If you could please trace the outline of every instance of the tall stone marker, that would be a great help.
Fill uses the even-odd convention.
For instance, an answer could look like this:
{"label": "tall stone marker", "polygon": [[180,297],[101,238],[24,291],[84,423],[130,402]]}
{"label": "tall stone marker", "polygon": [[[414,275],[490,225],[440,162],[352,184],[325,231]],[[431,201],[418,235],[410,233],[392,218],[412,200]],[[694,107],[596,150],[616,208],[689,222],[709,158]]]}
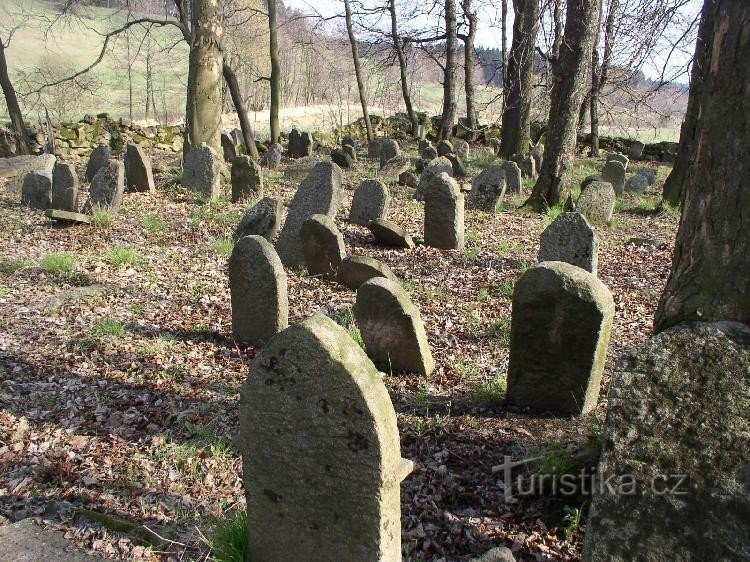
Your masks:
{"label": "tall stone marker", "polygon": [[232,311],[232,330],[235,341],[256,346],[263,345],[288,326],[288,296],[286,272],[272,245],[261,236],[245,236],[236,243],[229,261],[229,276]]}
{"label": "tall stone marker", "polygon": [[155,187],[151,164],[150,160],[141,147],[133,143],[128,143],[124,160],[125,166],[125,172],[127,183],[128,190],[143,192],[155,192]]}
{"label": "tall stone marker", "polygon": [[245,200],[250,204],[254,204],[263,198],[263,175],[260,165],[245,155],[241,155],[232,159],[231,164],[232,202]]}
{"label": "tall stone marker", "polygon": [[474,179],[468,201],[469,208],[479,209],[487,211],[496,211],[500,208],[506,188],[505,169],[500,166],[491,166],[484,170]]}
{"label": "tall stone marker", "polygon": [[440,176],[440,174],[445,173],[452,177],[453,175],[453,167],[451,161],[446,157],[437,157],[430,161],[423,170],[420,180],[415,193],[415,199],[420,200],[424,200],[424,194],[428,184],[431,182],[434,177]]}
{"label": "tall stone marker", "polygon": [[276,244],[276,248],[283,263],[288,267],[297,267],[304,264],[305,260],[300,237],[300,231],[303,223],[316,214],[321,214],[333,219],[338,211],[343,196],[341,187],[342,177],[342,171],[337,165],[331,162],[319,162],[301,183],[290,204],[286,219]]}
{"label": "tall stone marker", "polygon": [[316,315],[285,330],[270,341],[255,359],[241,393],[239,443],[243,459],[244,485],[248,509],[248,539],[249,561],[303,560],[309,562],[401,562],[400,482],[412,471],[412,463],[401,458],[395,412],[387,391],[376,369],[362,350],[339,325],[323,315]]}
{"label": "tall stone marker", "polygon": [[404,371],[427,376],[433,372],[435,365],[431,354],[423,324],[418,310],[398,283],[384,277],[376,277],[362,284],[358,290],[354,312],[368,355],[375,364],[386,371]]}
{"label": "tall stone marker", "polygon": [[51,208],[64,211],[73,212],[77,212],[78,209],[77,204],[79,182],[75,168],[72,164],[57,162],[54,167],[52,183],[52,189]]}
{"label": "tall stone marker", "polygon": [[514,161],[508,161],[503,164],[506,174],[507,192],[511,195],[517,195],[521,193],[522,185],[521,169],[519,167]]}
{"label": "tall stone marker", "polygon": [[362,182],[355,192],[349,216],[349,221],[355,224],[366,225],[372,220],[377,219],[386,219],[390,208],[391,196],[387,187],[382,181],[375,179],[367,179]]}
{"label": "tall stone marker", "polygon": [[191,191],[208,198],[218,197],[220,190],[220,174],[222,166],[221,158],[212,147],[202,142],[201,145],[193,148],[186,153],[184,159],[184,167],[182,179],[182,185]]}
{"label": "tall stone marker", "polygon": [[543,232],[540,239],[540,247],[538,258],[539,262],[552,261],[559,261],[572,264],[596,275],[598,258],[598,239],[595,232],[584,216],[577,212],[567,212],[559,215]]}
{"label": "tall stone marker", "polygon": [[550,412],[561,415],[576,415],[589,412],[596,406],[615,307],[611,292],[596,276],[578,267],[562,262],[543,262],[528,269],[516,284],[513,296],[510,357],[507,381],[507,398],[510,403],[539,412]]}
{"label": "tall stone marker", "polygon": [[53,178],[51,172],[46,170],[34,170],[25,174],[22,186],[22,203],[34,209],[46,210],[51,207]]}
{"label": "tall stone marker", "polygon": [[577,210],[587,218],[590,222],[601,224],[606,223],[611,219],[614,209],[616,201],[616,194],[614,188],[611,183],[600,181],[592,181],[582,191],[576,204]]}
{"label": "tall stone marker", "polygon": [[382,139],[380,142],[380,149],[379,153],[380,167],[384,167],[389,160],[401,153],[400,147],[397,141],[393,139]]}
{"label": "tall stone marker", "polygon": [[117,161],[109,160],[106,165],[99,169],[91,183],[88,199],[84,205],[83,210],[84,213],[91,213],[97,208],[106,209],[113,212],[118,212],[122,202],[125,186],[125,169],[123,163]]}
{"label": "tall stone marker", "polygon": [[610,160],[605,165],[602,171],[601,177],[603,182],[609,182],[613,187],[616,194],[620,195],[624,192],[625,176],[625,165],[621,162],[617,160]]}
{"label": "tall stone marker", "polygon": [[109,146],[101,144],[93,150],[89,158],[85,174],[86,180],[89,182],[93,181],[94,177],[99,170],[108,163],[111,157],[111,150]]}
{"label": "tall stone marker", "polygon": [[424,240],[426,245],[443,249],[455,249],[462,250],[464,246],[464,197],[457,183],[444,172],[441,176],[432,177],[425,190]]}
{"label": "tall stone marker", "polygon": [[609,397],[604,445],[588,522],[583,552],[584,562],[672,561],[700,562],[709,561],[745,561],[750,559],[750,387],[750,327],[732,322],[680,324],[654,336],[640,349],[623,358],[615,370]]}
{"label": "tall stone marker", "polygon": [[317,214],[304,222],[300,230],[303,252],[309,273],[315,275],[322,275],[327,278],[334,278],[342,261],[346,256],[345,247],[343,237],[333,221],[325,215]]}

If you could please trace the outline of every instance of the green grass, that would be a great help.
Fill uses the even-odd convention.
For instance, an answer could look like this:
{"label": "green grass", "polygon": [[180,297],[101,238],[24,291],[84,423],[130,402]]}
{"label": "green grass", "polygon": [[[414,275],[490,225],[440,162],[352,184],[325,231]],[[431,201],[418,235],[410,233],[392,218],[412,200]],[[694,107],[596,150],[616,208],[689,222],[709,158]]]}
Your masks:
{"label": "green grass", "polygon": [[506,381],[504,377],[497,376],[484,382],[472,390],[470,397],[472,401],[484,406],[499,406],[504,402],[507,388]]}
{"label": "green grass", "polygon": [[97,322],[93,330],[94,335],[99,337],[104,336],[118,336],[124,333],[124,324],[117,320],[110,318],[106,318]]}
{"label": "green grass", "polygon": [[209,533],[210,537],[206,541],[211,550],[211,559],[217,562],[246,562],[248,555],[248,523],[246,510],[240,509],[221,519],[217,520]]}
{"label": "green grass", "polygon": [[573,469],[575,463],[569,451],[557,445],[542,455],[542,458],[537,461],[538,472],[543,475],[560,476],[567,474]]}
{"label": "green grass", "polygon": [[558,204],[548,209],[545,215],[545,224],[548,225],[552,223],[558,216],[564,212],[564,208],[562,204]]}
{"label": "green grass", "polygon": [[228,257],[232,252],[234,248],[235,242],[232,238],[226,237],[218,237],[213,240],[212,244],[212,248],[214,252],[220,255]]}
{"label": "green grass", "polygon": [[415,408],[423,409],[427,407],[429,400],[429,385],[425,382],[421,382],[418,387],[411,400],[412,404]]}
{"label": "green grass", "polygon": [[121,246],[116,246],[111,249],[108,254],[108,262],[114,267],[119,268],[123,266],[137,266],[142,264],[144,260],[137,251],[137,250],[131,247]]}
{"label": "green grass", "polygon": [[157,356],[162,356],[166,355],[172,351],[176,344],[175,340],[164,336],[160,336],[155,338],[141,341],[136,344],[136,349],[139,355],[144,358],[151,358]]}
{"label": "green grass", "polygon": [[462,378],[471,378],[477,376],[477,368],[471,361],[460,359],[453,364],[454,369]]}
{"label": "green grass", "polygon": [[523,247],[520,243],[516,242],[504,241],[500,241],[495,244],[494,251],[499,258],[503,258],[507,257],[511,255],[517,255],[523,252]]}
{"label": "green grass", "polygon": [[21,258],[16,259],[12,259],[0,258],[0,273],[8,275],[15,273],[15,272],[29,267],[33,265],[32,261]]}
{"label": "green grass", "polygon": [[103,207],[95,207],[92,212],[91,221],[94,226],[105,229],[109,228],[114,224],[115,213],[108,209]]}
{"label": "green grass", "polygon": [[4,297],[10,294],[11,291],[9,287],[3,286],[0,285],[0,298]]}
{"label": "green grass", "polygon": [[498,284],[496,290],[498,296],[506,298],[511,299],[513,295],[515,283],[511,281],[503,281]]}
{"label": "green grass", "polygon": [[40,263],[40,267],[46,272],[51,275],[58,276],[63,276],[70,275],[74,272],[76,264],[76,258],[73,254],[65,253],[52,253],[44,256]]}
{"label": "green grass", "polygon": [[166,230],[168,225],[155,214],[146,214],[142,219],[142,223],[145,229],[151,233],[155,233],[154,234],[162,232]]}
{"label": "green grass", "polygon": [[365,349],[365,344],[360,330],[356,324],[356,321],[352,309],[347,309],[338,315],[336,322],[340,325],[345,328],[350,337],[363,349]]}
{"label": "green grass", "polygon": [[496,338],[501,346],[508,347],[510,344],[511,318],[507,317],[501,317],[494,320],[488,325],[487,330],[488,334]]}
{"label": "green grass", "polygon": [[485,302],[489,301],[491,297],[489,289],[483,287],[479,289],[478,293],[477,298],[479,302]]}

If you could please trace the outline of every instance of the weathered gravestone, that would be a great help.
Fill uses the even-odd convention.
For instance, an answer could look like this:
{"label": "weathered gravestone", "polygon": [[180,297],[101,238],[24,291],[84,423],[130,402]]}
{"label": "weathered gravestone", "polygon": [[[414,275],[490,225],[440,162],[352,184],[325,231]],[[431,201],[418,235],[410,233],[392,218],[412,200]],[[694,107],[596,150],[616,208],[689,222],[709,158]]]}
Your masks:
{"label": "weathered gravestone", "polygon": [[577,211],[584,215],[590,222],[602,224],[611,220],[615,205],[616,199],[616,195],[613,187],[610,183],[602,181],[594,181],[589,183],[582,191],[576,204]]}
{"label": "weathered gravestone", "polygon": [[87,181],[91,182],[98,171],[109,162],[111,155],[111,148],[107,145],[100,145],[93,150],[88,161],[85,176]]}
{"label": "weathered gravestone", "polygon": [[385,184],[379,180],[375,179],[367,179],[362,182],[356,190],[353,198],[349,217],[349,221],[355,224],[366,225],[372,220],[380,218],[385,219],[388,214],[390,206],[391,198],[390,192]]}
{"label": "weathered gravestone", "polygon": [[342,144],[341,150],[345,153],[350,157],[352,162],[356,162],[357,160],[356,150],[354,145],[346,144]]}
{"label": "weathered gravestone", "polygon": [[146,155],[141,147],[133,143],[128,143],[124,160],[127,185],[130,190],[141,192],[151,192],[155,191],[155,186],[150,159]]}
{"label": "weathered gravestone", "polygon": [[515,162],[519,168],[523,177],[534,179],[537,177],[537,172],[535,160],[530,154],[514,154],[511,159],[511,161]]}
{"label": "weathered gravestone", "polygon": [[395,412],[386,389],[376,369],[362,350],[339,325],[323,315],[316,315],[278,334],[255,358],[241,393],[239,446],[242,453],[244,482],[248,511],[248,557],[254,561],[302,560],[312,562],[401,562],[400,483],[412,469],[411,463],[402,459]]}
{"label": "weathered gravestone", "polygon": [[629,159],[638,159],[642,158],[643,153],[645,146],[644,142],[639,141],[635,141],[630,145],[629,152]]}
{"label": "weathered gravestone", "polygon": [[387,265],[373,258],[365,256],[347,256],[340,264],[338,268],[337,277],[338,282],[352,289],[356,290],[364,283],[370,279],[377,277],[383,277],[395,282],[399,282],[396,277]]}
{"label": "weathered gravestone", "polygon": [[393,139],[381,139],[380,144],[379,156],[380,162],[380,167],[383,168],[387,162],[396,156],[401,154],[401,150],[397,141]]}
{"label": "weathered gravestone", "polygon": [[456,155],[460,158],[464,160],[468,158],[470,153],[470,146],[468,142],[464,140],[460,140],[455,143],[454,150]]}
{"label": "weathered gravestone", "polygon": [[487,142],[493,153],[493,154],[497,155],[499,153],[501,145],[501,141],[497,138],[493,137],[490,137]]}
{"label": "weathered gravestone", "polygon": [[77,202],[79,183],[78,177],[75,169],[72,164],[57,162],[55,165],[52,180],[51,208],[64,211],[73,212],[77,211]]}
{"label": "weathered gravestone", "polygon": [[249,156],[243,155],[234,158],[231,163],[232,202],[237,202],[243,200],[247,200],[251,205],[263,198],[264,189],[263,186],[263,176],[261,168],[259,164],[251,160]]}
{"label": "weathered gravestone", "polygon": [[635,174],[645,177],[647,180],[648,186],[652,186],[656,181],[657,174],[657,170],[650,168],[642,168]]}
{"label": "weathered gravestone", "polygon": [[368,228],[371,232],[377,241],[385,245],[390,246],[406,248],[413,248],[415,245],[411,236],[401,227],[397,224],[386,219],[374,219],[367,224]]}
{"label": "weathered gravestone", "polygon": [[446,140],[443,140],[438,143],[437,148],[437,152],[438,156],[446,156],[454,152],[454,148],[450,141]]}
{"label": "weathered gravestone", "polygon": [[444,173],[439,176],[432,176],[425,190],[424,235],[425,244],[436,248],[461,250],[464,246],[464,197],[455,181]]}
{"label": "weathered gravestone", "polygon": [[733,322],[679,324],[654,336],[642,348],[624,356],[615,370],[609,395],[604,444],[587,526],[583,555],[584,562],[656,562],[677,560],[689,562],[720,561],[745,561],[750,559],[750,383],[750,329],[747,325]]}
{"label": "weathered gravestone", "polygon": [[624,189],[625,173],[625,167],[619,160],[610,160],[605,165],[602,171],[601,177],[603,182],[607,182],[611,184],[614,189],[615,193],[619,195],[623,193]]}
{"label": "weathered gravestone", "polygon": [[91,224],[91,217],[88,215],[80,213],[55,209],[47,209],[45,212],[45,216],[55,221],[74,224]]}
{"label": "weathered gravestone", "polygon": [[435,365],[430,350],[422,321],[418,310],[398,283],[383,277],[377,277],[366,282],[358,289],[354,314],[364,342],[367,353],[374,363],[386,371],[404,371],[427,376],[433,372]]}
{"label": "weathered gravestone", "polygon": [[283,150],[282,146],[278,143],[272,143],[266,150],[261,157],[260,162],[262,166],[272,170],[277,168],[280,164]]}
{"label": "weathered gravestone", "polygon": [[374,139],[368,143],[368,158],[378,158],[378,160],[380,156],[381,146],[382,139]]}
{"label": "weathered gravestone", "polygon": [[89,191],[89,196],[83,208],[84,213],[91,214],[96,208],[106,209],[112,212],[118,212],[122,201],[125,185],[125,171],[124,166],[121,162],[110,160],[104,167],[100,168],[92,180]]}
{"label": "weathered gravestone", "polygon": [[271,242],[279,230],[283,213],[283,203],[279,200],[274,199],[269,197],[265,197],[246,212],[236,229],[234,233],[235,240],[245,236],[255,235],[260,236]]}
{"label": "weathered gravestone", "polygon": [[510,356],[507,381],[507,398],[510,403],[539,412],[551,412],[561,415],[574,415],[587,413],[596,406],[615,307],[611,292],[595,275],[570,264],[552,261],[540,263],[528,269],[516,284],[513,296]]}
{"label": "weathered gravestone", "polygon": [[378,172],[377,175],[383,181],[389,183],[396,182],[401,174],[409,169],[411,164],[410,160],[405,154],[399,154],[388,160]]}
{"label": "weathered gravestone", "polygon": [[182,181],[182,185],[191,191],[208,198],[214,198],[218,196],[220,192],[220,174],[222,164],[214,149],[203,142],[200,146],[192,148],[185,154]]}
{"label": "weathered gravestone", "polygon": [[343,138],[341,142],[342,146],[350,146],[355,149],[358,145],[357,141],[352,135],[347,134]]}
{"label": "weathered gravestone", "polygon": [[231,163],[233,159],[239,155],[239,151],[237,146],[234,141],[231,135],[227,133],[221,133],[221,143],[223,154],[224,160]]}
{"label": "weathered gravestone", "polygon": [[502,164],[505,171],[505,175],[507,188],[507,193],[511,195],[517,195],[521,193],[522,185],[521,170],[515,162],[509,161]]}
{"label": "weathered gravestone", "polygon": [[295,158],[310,156],[312,153],[312,140],[308,132],[301,133],[295,128],[289,133],[288,151],[290,157]]}
{"label": "weathered gravestone", "polygon": [[246,236],[239,239],[235,245],[229,261],[229,277],[232,311],[232,333],[235,341],[256,346],[264,345],[276,334],[288,327],[288,311],[287,278],[285,270],[272,245],[261,236]]}
{"label": "weathered gravestone", "polygon": [[414,198],[418,200],[423,200],[425,191],[432,178],[440,176],[440,174],[445,173],[452,177],[453,173],[453,167],[451,161],[445,157],[437,157],[429,162],[423,171],[418,185],[415,192]]}
{"label": "weathered gravestone", "polygon": [[244,136],[241,129],[235,127],[229,134],[235,148],[236,154],[247,153],[247,148],[244,141]]}
{"label": "weathered gravestone", "polygon": [[606,162],[616,161],[621,163],[626,170],[629,162],[628,157],[621,153],[617,152],[612,152],[607,154]]}
{"label": "weathered gravestone", "polygon": [[584,180],[583,179],[580,185],[582,192],[589,185],[594,182],[599,182],[603,181],[601,175],[595,174],[587,176]]}
{"label": "weathered gravestone", "polygon": [[538,257],[539,262],[558,261],[572,264],[596,275],[598,258],[598,239],[593,229],[584,216],[578,212],[567,212],[561,214],[545,229],[540,238],[540,247]]}
{"label": "weathered gravestone", "polygon": [[338,269],[339,265],[346,255],[343,237],[333,221],[327,215],[316,214],[304,222],[300,230],[300,235],[305,262],[309,273],[313,275],[322,275],[328,278],[334,278]]}
{"label": "weathered gravestone", "polygon": [[401,173],[398,178],[398,182],[400,185],[404,185],[415,188],[418,186],[419,178],[412,172],[407,170]]}
{"label": "weathered gravestone", "polygon": [[353,160],[349,154],[342,149],[334,149],[330,155],[332,161],[343,169],[349,169],[353,164]]}
{"label": "weathered gravestone", "polygon": [[26,173],[23,180],[21,198],[22,204],[29,206],[31,208],[45,210],[51,207],[52,199],[52,188],[53,180],[52,173],[48,171],[36,170]]}
{"label": "weathered gravestone", "polygon": [[460,157],[456,154],[449,154],[444,157],[451,161],[452,171],[452,176],[456,178],[462,178],[468,176],[468,172],[465,166]]}
{"label": "weathered gravestone", "polygon": [[438,157],[437,150],[427,141],[425,141],[429,144],[420,149],[420,157],[424,160],[429,161]]}
{"label": "weathered gravestone", "polygon": [[300,235],[300,231],[303,223],[315,214],[322,214],[333,219],[338,211],[343,196],[341,187],[342,175],[341,169],[335,164],[330,162],[321,162],[316,165],[305,179],[301,183],[290,204],[286,219],[276,244],[276,248],[284,265],[290,267],[296,267],[301,265],[305,262]]}
{"label": "weathered gravestone", "polygon": [[501,205],[506,188],[505,171],[503,167],[499,166],[491,166],[484,170],[474,179],[468,201],[469,208],[485,210],[486,211],[496,211]]}
{"label": "weathered gravestone", "polygon": [[535,168],[537,173],[539,173],[541,169],[543,161],[544,149],[545,149],[544,145],[540,143],[534,146],[531,151],[530,154],[534,162]]}
{"label": "weathered gravestone", "polygon": [[636,174],[627,179],[624,189],[629,192],[636,193],[643,193],[647,191],[649,186],[649,181],[647,176],[640,174]]}

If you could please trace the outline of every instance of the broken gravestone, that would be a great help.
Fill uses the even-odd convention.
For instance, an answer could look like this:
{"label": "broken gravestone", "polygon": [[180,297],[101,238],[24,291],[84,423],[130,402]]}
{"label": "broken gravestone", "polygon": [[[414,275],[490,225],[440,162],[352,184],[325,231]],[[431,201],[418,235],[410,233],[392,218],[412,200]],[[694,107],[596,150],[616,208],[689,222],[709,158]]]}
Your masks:
{"label": "broken gravestone", "polygon": [[462,250],[464,246],[464,197],[459,188],[458,184],[447,174],[443,173],[439,176],[432,176],[425,189],[424,232],[424,240],[426,245],[437,248]]}
{"label": "broken gravestone", "polygon": [[141,147],[133,143],[128,143],[124,160],[126,181],[128,190],[143,192],[155,192],[155,186],[150,159],[146,155]]}
{"label": "broken gravestone", "polygon": [[642,158],[645,147],[644,143],[636,140],[630,145],[629,150],[629,158],[638,160]]}
{"label": "broken gravestone", "polygon": [[391,199],[390,193],[387,187],[382,181],[375,179],[367,179],[362,182],[356,190],[353,198],[349,217],[349,221],[355,224],[366,225],[372,220],[377,218],[386,219],[389,210]]}
{"label": "broken gravestone", "polygon": [[216,198],[220,192],[220,175],[222,163],[215,150],[203,142],[200,146],[192,148],[185,154],[183,175],[181,181],[183,186],[193,192],[207,198]]}
{"label": "broken gravestone", "polygon": [[93,181],[94,177],[99,170],[108,163],[111,157],[111,148],[107,145],[98,145],[92,152],[89,158],[85,174],[86,180],[89,182]]}
{"label": "broken gravestone", "polygon": [[387,372],[404,371],[425,376],[431,374],[435,366],[419,311],[399,284],[385,277],[376,277],[362,284],[358,290],[354,312],[368,355],[376,365]]}
{"label": "broken gravestone", "polygon": [[234,340],[241,343],[257,346],[262,346],[276,334],[286,328],[288,324],[287,278],[285,270],[272,245],[261,236],[244,236],[236,243],[229,261],[229,278],[232,312],[232,332]]}
{"label": "broken gravestone", "polygon": [[246,155],[240,155],[232,159],[231,166],[232,202],[236,202],[244,200],[249,204],[254,204],[263,198],[263,177],[261,168],[259,164]]}
{"label": "broken gravestone", "polygon": [[352,289],[356,290],[364,283],[370,279],[377,277],[383,277],[395,282],[399,282],[396,277],[387,265],[373,258],[366,256],[350,256],[343,259],[338,268],[337,277],[338,282]]}
{"label": "broken gravestone", "polygon": [[330,279],[335,278],[339,265],[346,255],[345,247],[342,235],[331,218],[325,215],[316,214],[304,222],[300,230],[300,235],[305,262],[309,273],[313,275],[321,275]]}
{"label": "broken gravestone", "polygon": [[386,389],[375,367],[344,329],[325,316],[316,315],[287,329],[271,340],[255,358],[241,393],[239,446],[243,459],[243,477],[248,509],[248,553],[251,560],[284,560],[368,562],[401,562],[400,483],[412,469],[411,463],[402,459],[395,412]]}
{"label": "broken gravestone", "polygon": [[109,160],[106,165],[99,169],[92,181],[90,186],[88,199],[84,205],[83,210],[84,213],[91,214],[96,208],[106,209],[112,212],[118,212],[122,201],[125,185],[125,173],[124,166],[120,161]]}
{"label": "broken gravestone", "polygon": [[561,214],[545,229],[540,238],[540,247],[538,257],[539,262],[556,261],[565,262],[581,268],[596,275],[598,258],[598,240],[595,232],[584,216],[578,212],[567,212]]}
{"label": "broken gravestone", "polygon": [[374,219],[367,224],[368,228],[378,242],[385,245],[394,247],[411,248],[415,246],[413,239],[404,229],[394,222],[384,219]]}
{"label": "broken gravestone", "polygon": [[75,169],[72,164],[57,162],[54,168],[52,180],[51,208],[53,209],[71,212],[76,212],[78,208],[77,203],[79,183],[78,177]]}
{"label": "broken gravestone", "polygon": [[617,152],[608,153],[606,158],[606,162],[615,161],[620,162],[626,170],[629,162],[629,158],[625,155],[621,153]]}
{"label": "broken gravestone", "polygon": [[561,415],[585,414],[596,406],[615,308],[613,298],[609,290],[595,275],[568,263],[551,261],[538,264],[528,269],[516,284],[513,295],[510,356],[507,380],[507,398],[510,403],[537,412],[550,412]]}
{"label": "broken gravestone", "polygon": [[45,216],[53,220],[60,222],[74,224],[91,224],[91,217],[85,214],[74,212],[55,209],[47,209],[45,212]]}
{"label": "broken gravestone", "polygon": [[576,205],[577,211],[584,215],[590,222],[598,224],[604,224],[611,220],[615,205],[616,199],[615,191],[613,187],[610,183],[602,181],[592,181],[582,190]]}
{"label": "broken gravestone", "polygon": [[624,189],[625,173],[626,168],[619,160],[610,160],[605,165],[602,171],[601,176],[603,182],[608,182],[613,186],[615,193],[619,195],[623,193]]}
{"label": "broken gravestone", "polygon": [[468,200],[468,207],[471,208],[494,212],[500,208],[506,188],[505,171],[503,167],[499,166],[490,166],[484,170],[476,177],[472,183],[472,188]]}
{"label": "broken gravestone", "polygon": [[340,167],[343,169],[348,169],[352,167],[354,161],[349,153],[345,151],[341,148],[335,149],[330,154],[332,162],[336,163]]}
{"label": "broken gravestone", "polygon": [[245,236],[257,235],[262,237],[271,242],[279,230],[283,211],[283,205],[281,201],[269,197],[265,197],[246,212],[236,229],[234,233],[235,240]]}
{"label": "broken gravestone", "polygon": [[288,150],[289,156],[293,158],[297,158],[310,156],[312,153],[312,140],[309,133],[305,132],[301,134],[299,132],[296,128],[293,128],[289,135]]}

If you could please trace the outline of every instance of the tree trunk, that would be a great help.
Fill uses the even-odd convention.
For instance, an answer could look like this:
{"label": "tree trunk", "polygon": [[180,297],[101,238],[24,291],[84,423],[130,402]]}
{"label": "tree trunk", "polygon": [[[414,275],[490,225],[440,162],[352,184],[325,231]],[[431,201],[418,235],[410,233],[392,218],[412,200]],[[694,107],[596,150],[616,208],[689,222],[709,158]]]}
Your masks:
{"label": "tree trunk", "polygon": [[222,120],[222,82],[223,56],[221,45],[222,30],[222,0],[193,0],[192,27],[190,48],[186,112],[186,128],[184,153],[204,142],[212,147],[218,154],[222,154],[220,138]]}
{"label": "tree trunk", "polygon": [[9,72],[5,55],[5,46],[0,40],[0,85],[2,88],[11,120],[11,123],[16,142],[16,154],[21,155],[26,155],[31,153],[28,143],[25,127],[20,107],[15,90],[10,79]]}
{"label": "tree trunk", "polygon": [[398,33],[396,5],[394,0],[389,0],[389,9],[391,17],[391,36],[394,46],[399,64],[401,85],[402,93],[408,117],[412,127],[412,135],[417,137],[419,124],[418,119],[413,107],[409,90],[407,74],[407,60],[404,51],[402,42]]}
{"label": "tree trunk", "polygon": [[259,160],[259,155],[255,141],[254,132],[242,99],[240,88],[236,75],[232,68],[225,61],[223,64],[223,76],[229,90],[235,109],[237,113],[247,152],[251,159],[255,161]]}
{"label": "tree trunk", "polygon": [[604,34],[604,50],[602,63],[600,69],[598,65],[598,50],[594,48],[592,60],[592,83],[590,100],[591,108],[591,156],[595,157],[599,157],[599,115],[598,108],[602,90],[608,78],[609,69],[611,62],[614,39],[616,17],[619,7],[619,0],[611,0],[609,4],[609,11],[606,18]]}
{"label": "tree trunk", "polygon": [[457,30],[456,15],[456,4],[455,0],[445,0],[446,47],[446,60],[444,69],[443,90],[443,105],[440,129],[438,133],[439,140],[449,140],[453,134],[453,126],[457,112],[455,75],[456,71]]}
{"label": "tree trunk", "polygon": [[552,70],[553,83],[550,98],[550,109],[548,121],[547,140],[540,174],[532,193],[525,205],[537,211],[544,211],[550,207],[564,203],[569,196],[570,188],[567,181],[572,168],[576,143],[578,111],[583,97],[586,84],[587,68],[598,20],[599,0],[567,0],[567,16],[564,35],[561,42],[559,57],[553,61]]}
{"label": "tree trunk", "polygon": [[372,141],[374,137],[368,111],[366,88],[363,80],[361,67],[357,44],[353,28],[351,7],[349,0],[344,0],[346,25],[351,47],[354,66],[359,96],[366,128],[366,132],[368,141]]}
{"label": "tree trunk", "polygon": [[527,154],[530,148],[530,115],[533,80],[533,71],[534,51],[539,24],[539,0],[513,0],[514,12],[513,34],[507,69],[506,101],[502,119],[500,156],[508,161],[516,153]]}
{"label": "tree trunk", "polygon": [[503,95],[503,110],[505,106],[506,90],[507,60],[507,0],[501,0],[501,59],[500,63],[502,75]]}
{"label": "tree trunk", "polygon": [[474,138],[474,132],[478,125],[476,122],[476,111],[474,101],[475,97],[474,76],[475,58],[474,45],[478,23],[477,13],[472,11],[471,0],[462,0],[462,9],[468,24],[468,32],[464,39],[464,54],[465,78],[464,82],[466,102],[466,123],[469,129],[469,136]]}
{"label": "tree trunk", "polygon": [[280,139],[280,122],[279,118],[281,89],[281,69],[279,49],[278,32],[276,13],[277,9],[276,0],[268,0],[269,38],[270,60],[271,65],[270,84],[270,126],[271,142],[278,143]]}
{"label": "tree trunk", "polygon": [[747,62],[750,58],[750,3],[732,0],[705,0],[699,31],[693,74],[702,76],[691,89],[689,105],[695,112],[694,126],[682,129],[681,143],[685,143],[691,154],[684,160],[683,207],[673,258],[672,270],[655,316],[655,331],[660,332],[680,322],[730,320],[750,324],[750,194],[746,184],[750,171],[747,147],[750,140],[750,66]]}

